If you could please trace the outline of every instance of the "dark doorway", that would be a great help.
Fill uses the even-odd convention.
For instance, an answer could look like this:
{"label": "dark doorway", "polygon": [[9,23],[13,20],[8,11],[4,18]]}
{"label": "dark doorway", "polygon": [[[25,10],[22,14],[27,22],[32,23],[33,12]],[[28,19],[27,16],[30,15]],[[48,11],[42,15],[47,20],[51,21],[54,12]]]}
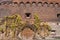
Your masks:
{"label": "dark doorway", "polygon": [[57,14],[58,21],[60,21],[60,14]]}
{"label": "dark doorway", "polygon": [[57,14],[57,17],[60,17],[60,14]]}
{"label": "dark doorway", "polygon": [[26,17],[30,17],[31,13],[25,13]]}

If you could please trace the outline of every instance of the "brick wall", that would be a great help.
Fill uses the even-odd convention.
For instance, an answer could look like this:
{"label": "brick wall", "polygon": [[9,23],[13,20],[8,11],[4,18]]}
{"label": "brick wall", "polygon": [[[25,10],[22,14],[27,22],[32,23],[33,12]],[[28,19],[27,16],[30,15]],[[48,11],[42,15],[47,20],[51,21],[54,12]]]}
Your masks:
{"label": "brick wall", "polygon": [[12,0],[15,1],[20,2],[18,1],[22,2],[21,1],[25,2],[29,1],[30,2],[34,1],[37,2],[41,1],[44,2],[60,2],[60,0]]}
{"label": "brick wall", "polygon": [[[13,4],[15,3],[7,4],[9,3],[5,4],[1,4],[0,7],[0,17],[8,16],[16,13],[20,14],[22,16],[23,20],[26,19],[25,15],[26,17],[25,13],[31,13],[31,19],[35,18],[33,17],[34,13],[40,14],[39,15],[40,19],[42,19],[44,21],[58,21],[57,14],[60,14],[60,5],[59,7],[60,4],[58,3],[52,3],[44,2],[46,3],[41,2],[37,3],[36,2],[28,3],[30,2],[24,3],[20,2],[20,4]],[[60,21],[60,20],[59,19],[59,21]]]}

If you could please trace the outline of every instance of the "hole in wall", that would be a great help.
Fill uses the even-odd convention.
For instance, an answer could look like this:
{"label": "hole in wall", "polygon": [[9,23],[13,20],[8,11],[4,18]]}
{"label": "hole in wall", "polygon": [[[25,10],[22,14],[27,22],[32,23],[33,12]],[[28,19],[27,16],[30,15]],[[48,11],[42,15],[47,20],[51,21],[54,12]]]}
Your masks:
{"label": "hole in wall", "polygon": [[30,17],[31,13],[25,13],[26,17]]}
{"label": "hole in wall", "polygon": [[60,14],[57,14],[57,17],[60,17]]}

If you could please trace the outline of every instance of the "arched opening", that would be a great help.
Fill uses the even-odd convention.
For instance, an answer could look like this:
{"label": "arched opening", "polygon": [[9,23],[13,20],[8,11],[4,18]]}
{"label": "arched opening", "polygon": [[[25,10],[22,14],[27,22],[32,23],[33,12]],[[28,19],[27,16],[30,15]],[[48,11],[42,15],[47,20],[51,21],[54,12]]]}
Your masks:
{"label": "arched opening", "polygon": [[38,2],[38,4],[42,4],[42,2]]}
{"label": "arched opening", "polygon": [[35,8],[37,6],[36,2],[33,1],[32,3],[32,7]]}
{"label": "arched opening", "polygon": [[46,2],[44,2],[44,4],[49,4]]}
{"label": "arched opening", "polygon": [[19,4],[22,8],[22,5],[24,7],[25,6],[24,2],[20,2]]}
{"label": "arched opening", "polygon": [[30,4],[30,2],[26,2],[26,4]]}
{"label": "arched opening", "polygon": [[25,13],[26,17],[30,17],[31,13]]}
{"label": "arched opening", "polygon": [[36,32],[37,31],[37,27],[36,29],[34,25],[27,24],[26,26],[21,29],[22,31],[26,28],[28,28],[33,31]]}
{"label": "arched opening", "polygon": [[20,2],[19,4],[24,4],[24,2]]}
{"label": "arched opening", "polygon": [[26,2],[26,6],[28,9],[31,5],[31,3],[30,2]]}
{"label": "arched opening", "polygon": [[34,2],[31,3],[36,5],[36,2],[32,1]]}
{"label": "arched opening", "polygon": [[55,3],[55,7],[59,7],[59,3]]}
{"label": "arched opening", "polygon": [[48,5],[47,1],[46,3],[45,1],[43,4],[44,7],[47,7]]}
{"label": "arched opening", "polygon": [[58,4],[60,3],[56,3],[54,4]]}
{"label": "arched opening", "polygon": [[48,6],[53,7],[54,5],[54,3],[52,2],[48,4],[50,5]]}
{"label": "arched opening", "polygon": [[53,2],[49,3],[52,4],[53,4]]}
{"label": "arched opening", "polygon": [[25,17],[27,18],[31,18],[31,13],[25,13]]}
{"label": "arched opening", "polygon": [[39,7],[42,6],[42,2],[38,2],[38,5]]}
{"label": "arched opening", "polygon": [[14,2],[14,4],[19,4],[16,2]]}

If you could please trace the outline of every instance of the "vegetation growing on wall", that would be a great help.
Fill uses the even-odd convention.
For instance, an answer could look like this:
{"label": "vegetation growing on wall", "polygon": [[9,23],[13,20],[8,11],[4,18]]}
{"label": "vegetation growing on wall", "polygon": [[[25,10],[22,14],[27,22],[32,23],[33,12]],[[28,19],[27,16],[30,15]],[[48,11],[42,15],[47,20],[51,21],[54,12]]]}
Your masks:
{"label": "vegetation growing on wall", "polygon": [[37,33],[43,38],[47,37],[48,36],[49,36],[51,28],[48,24],[47,22],[42,22],[39,18],[37,14],[34,14],[34,20],[35,18],[34,24],[37,29]]}
{"label": "vegetation growing on wall", "polygon": [[[0,29],[1,32],[2,30],[6,33],[5,34],[7,37],[11,31],[14,38],[16,36],[22,31],[23,27],[24,27],[28,24],[26,23],[28,22],[22,21],[22,17],[18,14],[13,15],[4,17],[2,20],[0,20],[0,27],[2,26],[1,25],[5,25],[3,26],[2,27],[3,27],[5,28],[1,28]],[[51,28],[46,22],[42,22],[39,18],[37,14],[34,14],[34,24],[33,24],[36,29],[37,29],[36,32],[37,33],[43,38],[47,37],[50,33]],[[41,24],[42,24],[42,25],[41,26]],[[4,30],[4,29],[5,29],[6,30]]]}
{"label": "vegetation growing on wall", "polygon": [[[21,21],[22,21],[22,19],[20,15],[15,14],[15,15],[3,17],[5,18],[1,20],[5,20],[4,21],[3,23],[5,24],[5,28],[6,34],[5,34],[7,37],[8,31],[9,30],[13,31],[15,37],[15,32],[17,29],[21,30],[18,28],[23,26],[23,25]],[[1,21],[1,22],[2,22],[3,21]],[[3,25],[4,24],[2,24],[2,25]]]}

